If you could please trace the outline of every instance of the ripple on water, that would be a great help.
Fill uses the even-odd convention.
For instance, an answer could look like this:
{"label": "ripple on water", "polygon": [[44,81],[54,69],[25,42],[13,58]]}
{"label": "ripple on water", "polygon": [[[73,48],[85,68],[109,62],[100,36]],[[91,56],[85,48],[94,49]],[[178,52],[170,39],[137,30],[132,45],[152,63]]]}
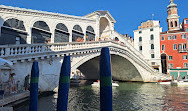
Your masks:
{"label": "ripple on water", "polygon": [[[163,110],[170,111],[187,111],[188,109],[188,88],[183,88],[174,86],[170,86],[160,85],[149,83],[119,83],[119,87],[115,89],[113,89],[113,110],[116,111],[165,111]],[[86,86],[82,87],[70,87],[69,98],[68,111],[99,111],[100,107],[100,93],[99,89],[92,89],[91,86]],[[39,100],[38,111],[56,111],[57,98],[57,94],[56,94],[40,98]],[[14,111],[27,111],[28,109],[28,104],[18,109]]]}

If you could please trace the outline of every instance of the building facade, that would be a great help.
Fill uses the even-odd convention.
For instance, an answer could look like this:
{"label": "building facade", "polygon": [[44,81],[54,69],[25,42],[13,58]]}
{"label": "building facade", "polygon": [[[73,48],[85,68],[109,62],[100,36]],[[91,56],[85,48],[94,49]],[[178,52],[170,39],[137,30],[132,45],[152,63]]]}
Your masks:
{"label": "building facade", "polygon": [[138,30],[135,30],[134,33],[134,47],[141,53],[142,53],[146,60],[148,60],[151,66],[160,72],[161,72],[161,68],[160,51],[160,41],[159,36],[160,38],[160,32],[162,32],[162,28],[160,26],[160,22],[156,20],[148,20],[148,21],[141,24],[142,25],[138,27]]}
{"label": "building facade", "polygon": [[170,73],[171,75],[175,75],[175,77],[177,77],[179,73],[181,75],[186,75],[188,71],[188,48],[187,50],[188,40],[188,19],[184,19],[180,28],[179,21],[179,17],[177,11],[177,4],[174,3],[173,0],[171,0],[170,3],[167,8],[168,15],[167,19],[168,27],[168,31],[162,32],[161,31],[160,38],[160,50],[161,56],[162,72],[165,73]]}

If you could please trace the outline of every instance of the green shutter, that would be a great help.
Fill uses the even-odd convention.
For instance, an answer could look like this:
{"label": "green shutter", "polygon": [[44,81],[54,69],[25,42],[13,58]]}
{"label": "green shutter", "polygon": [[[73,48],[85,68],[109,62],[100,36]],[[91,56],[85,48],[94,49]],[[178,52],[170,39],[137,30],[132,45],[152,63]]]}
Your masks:
{"label": "green shutter", "polygon": [[183,79],[186,75],[187,78],[187,72],[180,72],[181,79],[182,77]]}
{"label": "green shutter", "polygon": [[177,79],[178,73],[179,72],[170,72],[170,76],[174,75],[174,78]]}

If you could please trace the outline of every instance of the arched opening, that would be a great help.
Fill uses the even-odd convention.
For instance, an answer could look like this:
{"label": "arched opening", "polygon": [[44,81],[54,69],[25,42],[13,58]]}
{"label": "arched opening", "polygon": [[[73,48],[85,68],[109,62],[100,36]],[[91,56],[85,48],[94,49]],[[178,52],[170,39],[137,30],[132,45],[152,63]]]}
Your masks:
{"label": "arched opening", "polygon": [[117,37],[115,37],[115,41],[119,41],[119,38]]}
{"label": "arched opening", "polygon": [[82,29],[79,25],[75,25],[73,28],[72,33],[72,42],[82,42],[85,40],[83,39],[84,35]]}
{"label": "arched opening", "polygon": [[1,45],[10,44],[26,44],[27,34],[24,24],[24,22],[20,20],[12,18],[10,19],[9,19],[4,22],[2,27],[1,28],[1,32],[0,43]]}
{"label": "arched opening", "polygon": [[153,33],[150,37],[150,40],[154,40],[154,36]]}
{"label": "arched opening", "polygon": [[177,27],[177,21],[175,21],[175,27]]}
{"label": "arched opening", "polygon": [[167,58],[166,54],[161,54],[161,59],[162,69],[162,73],[166,74],[167,72]]}
{"label": "arched opening", "polygon": [[88,26],[86,30],[86,41],[95,41],[95,34],[94,29],[90,26]]}
{"label": "arched opening", "polygon": [[36,21],[38,22],[35,22],[32,28],[32,43],[50,43],[51,41],[51,35],[49,27],[46,23],[47,22],[40,21]]}
{"label": "arched opening", "polygon": [[173,27],[173,22],[171,20],[171,27]]}
{"label": "arched opening", "polygon": [[[135,66],[127,59],[117,55],[111,55],[112,72],[112,78],[113,80],[130,81],[143,81],[143,80],[139,72]],[[86,79],[91,80],[95,80],[99,79],[99,63],[100,57],[96,57],[84,63],[80,66],[78,68],[85,76]]]}
{"label": "arched opening", "polygon": [[139,37],[139,42],[142,42],[142,37]]}
{"label": "arched opening", "polygon": [[67,27],[63,24],[62,23],[58,23],[60,24],[57,24],[55,31],[55,35],[54,42],[57,43],[65,42],[69,42],[69,35]]}
{"label": "arched opening", "polygon": [[109,38],[111,33],[110,30],[110,24],[108,20],[106,18],[102,17],[100,20],[100,38],[106,39],[104,38]]}
{"label": "arched opening", "polygon": [[154,49],[154,44],[151,44],[151,49]]}

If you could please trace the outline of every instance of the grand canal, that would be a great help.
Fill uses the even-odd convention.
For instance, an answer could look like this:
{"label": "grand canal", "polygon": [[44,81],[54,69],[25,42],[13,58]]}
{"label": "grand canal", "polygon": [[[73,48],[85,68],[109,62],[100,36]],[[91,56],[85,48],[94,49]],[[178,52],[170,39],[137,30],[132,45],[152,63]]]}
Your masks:
{"label": "grand canal", "polygon": [[[160,85],[158,85],[154,83],[131,83],[125,82],[127,83],[119,83],[119,87],[115,89],[113,89],[113,110],[116,111],[169,111],[183,111],[188,110],[188,87],[186,88],[174,86]],[[99,111],[100,107],[100,94],[98,89],[93,89],[89,84],[88,86],[78,87],[72,87],[70,88],[69,99],[68,111]],[[57,94],[58,93],[40,98],[39,101],[38,107],[38,111],[55,111],[56,108]],[[20,107],[16,110],[14,111],[28,111],[28,103],[27,103]]]}

